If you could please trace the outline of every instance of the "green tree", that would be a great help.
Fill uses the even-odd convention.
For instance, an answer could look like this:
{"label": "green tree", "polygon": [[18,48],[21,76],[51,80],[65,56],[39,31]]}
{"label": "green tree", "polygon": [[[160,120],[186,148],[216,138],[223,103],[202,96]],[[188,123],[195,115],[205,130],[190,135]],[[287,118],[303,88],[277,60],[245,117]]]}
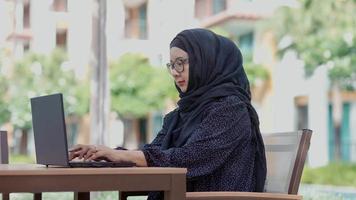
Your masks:
{"label": "green tree", "polygon": [[[68,115],[82,116],[89,111],[89,86],[87,81],[80,81],[76,79],[73,69],[69,67],[66,55],[64,51],[56,48],[49,56],[39,54],[29,53],[15,63],[9,81],[11,83],[9,86],[9,94],[10,100],[8,106],[8,108],[11,114],[11,122],[15,128],[22,130],[24,139],[21,140],[27,140],[26,139],[28,130],[32,127],[31,118],[30,103],[29,98],[35,96],[56,93],[64,93],[64,104],[67,116]],[[26,151],[25,147],[22,147],[21,153],[25,153]],[[26,141],[24,141],[22,146],[26,146]]]}
{"label": "green tree", "polygon": [[0,102],[0,126],[5,123],[9,121],[10,117],[10,113],[7,104],[8,103],[6,93],[8,89],[8,82],[5,74],[4,73],[4,67],[2,61],[4,59],[2,59],[4,55],[2,50],[0,50],[0,95],[1,93]]}
{"label": "green tree", "polygon": [[[0,101],[0,126],[5,123],[9,121],[10,117],[10,112],[7,105],[8,105],[8,103],[6,95],[8,88],[8,83],[6,77],[5,77],[0,73],[0,96],[1,94]],[[0,67],[0,71],[1,73],[1,65]],[[1,64],[1,60],[0,62]]]}
{"label": "green tree", "polygon": [[305,67],[306,75],[311,75],[318,66],[325,65],[329,68],[329,76],[332,83],[333,93],[335,98],[333,98],[334,118],[333,120],[335,129],[335,159],[340,158],[341,148],[340,128],[341,124],[342,108],[342,102],[340,96],[340,90],[355,90],[356,84],[356,28],[356,17],[355,13],[356,7],[356,0],[325,0],[321,1],[313,0],[300,0],[298,7],[294,8],[284,7],[278,11],[272,21],[275,25],[277,37],[281,39],[291,38],[290,44],[285,46],[281,49],[281,53],[289,49],[296,50],[301,58],[305,63]]}
{"label": "green tree", "polygon": [[258,81],[265,81],[269,79],[269,73],[267,69],[261,65],[253,63],[254,62],[248,62],[244,64],[244,68],[249,81],[252,88],[255,86]]}
{"label": "green tree", "polygon": [[165,100],[168,98],[177,98],[177,93],[174,87],[173,81],[171,80],[169,75],[165,69],[151,66],[147,58],[138,54],[124,54],[118,61],[114,62],[110,65],[111,105],[112,109],[122,116],[129,117],[142,117],[151,111],[162,109],[165,105]]}
{"label": "green tree", "polygon": [[341,1],[329,0],[320,1],[314,0],[300,0],[300,6],[297,8],[284,7],[278,11],[273,19],[273,23],[277,25],[276,34],[280,39],[287,36],[292,39],[292,43],[287,47],[282,49],[281,53],[288,49],[293,49],[297,51],[300,57],[305,63],[305,67],[307,75],[311,75],[318,66],[325,65],[330,67],[329,73],[330,77],[334,84],[338,84],[341,89],[351,90],[355,90],[356,72],[356,16],[355,12],[356,8],[356,0],[339,0]]}

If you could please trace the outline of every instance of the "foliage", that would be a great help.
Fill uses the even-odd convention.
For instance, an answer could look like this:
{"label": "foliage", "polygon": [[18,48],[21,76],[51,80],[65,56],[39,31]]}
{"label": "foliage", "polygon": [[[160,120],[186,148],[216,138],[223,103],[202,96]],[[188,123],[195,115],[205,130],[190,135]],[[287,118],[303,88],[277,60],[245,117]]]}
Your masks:
{"label": "foliage", "polygon": [[244,68],[249,81],[252,87],[256,85],[257,81],[264,81],[269,79],[269,73],[267,69],[261,65],[252,63],[253,62],[249,62],[245,64],[244,63]]}
{"label": "foliage", "polygon": [[163,109],[166,98],[177,98],[173,82],[170,78],[166,70],[161,68],[150,66],[148,59],[138,54],[124,54],[118,61],[114,62],[110,65],[110,80],[112,103],[111,105],[112,109],[121,115],[128,117],[130,116],[135,117],[141,117],[154,110]]}
{"label": "foliage", "polygon": [[82,115],[88,112],[89,108],[89,85],[85,82],[78,81],[72,68],[71,69],[66,61],[66,55],[61,49],[55,49],[49,56],[31,53],[26,54],[23,58],[15,63],[9,82],[14,83],[9,86],[10,102],[8,105],[11,115],[11,121],[15,127],[23,129],[29,129],[31,126],[31,116],[29,98],[35,96],[56,93],[64,93],[64,107],[65,105],[67,115]]}
{"label": "foliage", "polygon": [[315,184],[334,185],[341,186],[351,186],[356,187],[356,165],[354,164],[340,163],[334,163],[323,167],[317,168],[310,168],[306,167],[304,170],[302,178],[302,182],[304,183]]}
{"label": "foliage", "polygon": [[4,123],[8,121],[10,118],[10,113],[7,105],[6,92],[8,89],[8,82],[7,80],[4,72],[5,72],[4,68],[5,68],[2,63],[3,57],[3,51],[0,50],[0,92],[1,96],[0,101],[0,126]]}
{"label": "foliage", "polygon": [[14,164],[28,164],[30,163],[35,164],[36,162],[34,157],[25,155],[10,155],[9,159],[9,163]]}
{"label": "foliage", "polygon": [[[2,98],[0,100],[0,114],[1,112],[0,119],[0,125],[7,122],[10,118],[10,111],[8,109],[6,99]],[[7,87],[7,83],[5,83],[5,79],[2,77],[0,77],[0,94],[5,94],[6,89]]]}
{"label": "foliage", "polygon": [[356,1],[352,0],[342,0],[338,1],[332,0],[319,1],[315,0],[300,0],[300,5],[296,8],[290,8],[284,7],[278,11],[273,19],[273,24],[275,24],[275,31],[277,35],[284,43],[281,47],[281,53],[288,49],[293,49],[297,51],[301,59],[305,61],[305,67],[307,75],[311,75],[316,68],[321,65],[325,65],[329,67],[329,74],[332,81],[337,82],[344,89],[356,89],[356,34],[355,30],[356,24],[356,17],[355,13],[356,7]]}
{"label": "foliage", "polygon": [[215,26],[209,29],[216,34],[223,36],[227,38],[232,39],[232,34],[230,32],[223,28],[219,26]]}

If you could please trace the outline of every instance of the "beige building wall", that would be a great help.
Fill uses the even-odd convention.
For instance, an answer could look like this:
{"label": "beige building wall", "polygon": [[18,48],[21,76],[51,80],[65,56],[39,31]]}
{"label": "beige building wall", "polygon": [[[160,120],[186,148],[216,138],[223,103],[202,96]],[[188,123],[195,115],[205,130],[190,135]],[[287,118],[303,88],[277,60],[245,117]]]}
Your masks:
{"label": "beige building wall", "polygon": [[[109,61],[117,59],[123,54],[129,52],[142,53],[149,57],[153,65],[162,66],[169,60],[169,43],[174,36],[183,29],[198,27],[203,27],[207,24],[212,23],[229,27],[238,32],[242,33],[248,31],[254,31],[253,58],[254,62],[264,64],[270,72],[273,80],[277,77],[282,77],[281,79],[264,84],[258,99],[254,104],[260,116],[262,132],[269,132],[295,129],[295,112],[293,98],[301,93],[289,89],[283,79],[283,65],[276,58],[277,43],[270,32],[262,28],[258,22],[271,15],[278,6],[288,3],[293,6],[293,1],[261,0],[247,1],[227,0],[227,9],[223,13],[200,20],[195,17],[195,0],[141,0],[141,4],[147,2],[147,39],[130,39],[125,37],[125,7],[130,6],[129,0],[107,0],[107,49]],[[56,12],[51,9],[50,1],[29,0],[30,4],[30,50],[39,53],[48,53],[56,47],[56,34],[58,30],[67,30],[66,46],[69,58],[68,64],[75,69],[78,77],[84,76],[88,73],[91,56],[91,42],[92,28],[91,19],[93,7],[92,1],[82,0],[68,0],[67,12]],[[0,48],[6,47],[17,56],[21,56],[24,48],[22,41],[8,40],[8,36],[12,31],[23,32],[21,20],[13,25],[14,18],[21,18],[21,13],[16,15],[16,10],[22,10],[24,5],[14,6],[14,1],[0,1]],[[278,103],[283,99],[288,102],[282,110]],[[79,141],[86,143],[88,138],[80,136]],[[305,80],[299,78],[294,84],[299,84]],[[81,129],[82,134],[87,133],[88,129]],[[323,121],[318,127],[327,126]],[[87,118],[81,123],[88,124]],[[280,120],[288,120],[283,122],[281,126]],[[224,21],[224,15],[229,19]],[[123,134],[115,132],[114,134]]]}

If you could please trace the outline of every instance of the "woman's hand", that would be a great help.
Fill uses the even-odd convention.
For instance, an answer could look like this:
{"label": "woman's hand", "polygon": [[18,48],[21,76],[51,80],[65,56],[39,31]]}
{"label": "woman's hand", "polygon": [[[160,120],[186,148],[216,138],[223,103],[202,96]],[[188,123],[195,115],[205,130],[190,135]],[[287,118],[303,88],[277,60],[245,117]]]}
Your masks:
{"label": "woman's hand", "polygon": [[90,160],[105,160],[115,162],[132,162],[136,164],[136,166],[141,167],[147,167],[147,162],[144,155],[142,151],[119,150],[111,149],[104,146],[98,146],[96,149],[97,151],[87,158],[85,159]]}
{"label": "woman's hand", "polygon": [[81,159],[83,159],[86,154],[90,151],[94,151],[96,147],[93,145],[85,145],[79,144],[77,145],[76,145],[70,149],[69,150],[69,160],[72,160],[76,158]]}
{"label": "woman's hand", "polygon": [[130,161],[129,158],[125,157],[124,152],[126,151],[112,149],[108,147],[101,145],[97,145],[99,146],[95,146],[95,147],[92,151],[88,151],[88,153],[84,156],[84,160],[104,160],[114,162],[126,161]]}
{"label": "woman's hand", "polygon": [[[69,150],[69,160],[73,160],[75,158],[87,160],[99,160],[114,161],[109,159],[105,156],[110,154],[109,152],[113,150],[113,149],[110,148],[105,146],[100,145],[100,146],[91,145],[87,145],[77,144],[79,145],[75,145],[72,149]],[[95,156],[95,158],[93,158],[100,150],[100,156]]]}
{"label": "woman's hand", "polygon": [[144,155],[142,151],[117,150],[101,145],[96,146],[94,145],[84,145],[78,144],[73,147],[73,148],[69,150],[69,159],[71,160],[75,158],[83,159],[88,161],[95,160],[104,160],[114,162],[133,162],[138,166],[146,167],[147,163]]}

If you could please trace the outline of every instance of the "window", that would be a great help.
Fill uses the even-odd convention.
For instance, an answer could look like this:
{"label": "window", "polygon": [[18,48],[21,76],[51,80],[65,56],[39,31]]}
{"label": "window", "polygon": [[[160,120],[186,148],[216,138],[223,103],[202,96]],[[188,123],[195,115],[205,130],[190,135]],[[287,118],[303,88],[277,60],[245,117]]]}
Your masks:
{"label": "window", "polygon": [[240,48],[242,53],[244,57],[252,59],[253,49],[253,42],[254,38],[253,36],[253,32],[249,32],[249,33],[239,36],[239,48]]}
{"label": "window", "polygon": [[142,39],[146,39],[147,37],[147,8],[146,3],[145,5],[140,7],[139,10],[139,30],[140,38]]}
{"label": "window", "polygon": [[329,152],[329,159],[332,161],[342,160],[343,161],[350,161],[351,157],[351,150],[355,148],[352,142],[350,126],[351,126],[351,104],[348,102],[344,102],[342,108],[342,120],[339,128],[336,129],[333,119],[334,111],[331,102],[328,107],[328,120]]}
{"label": "window", "polygon": [[67,10],[67,0],[53,0],[52,6],[52,10],[59,12],[66,12]]}
{"label": "window", "polygon": [[195,3],[195,14],[196,18],[202,19],[208,16],[209,16],[209,10],[207,0],[196,0]]}
{"label": "window", "polygon": [[195,14],[196,18],[203,19],[210,16],[217,14],[225,10],[226,10],[227,6],[226,0],[196,0],[195,3]]}
{"label": "window", "polygon": [[213,0],[212,13],[215,14],[216,14],[225,10],[226,10],[226,0]]}
{"label": "window", "polygon": [[301,105],[297,106],[297,111],[296,109],[297,113],[296,113],[297,115],[297,122],[296,126],[297,130],[299,130],[303,129],[308,128],[308,105]]}
{"label": "window", "polygon": [[27,41],[28,42],[24,42],[23,47],[25,52],[29,51],[30,47],[30,43]]}
{"label": "window", "polygon": [[24,9],[23,20],[23,25],[24,29],[26,29],[30,28],[30,3],[28,3],[24,5]]}
{"label": "window", "polygon": [[135,8],[126,8],[125,15],[125,36],[126,38],[147,39],[147,4],[144,4],[139,7]]}
{"label": "window", "polygon": [[56,35],[56,46],[62,48],[66,49],[67,45],[67,30],[57,30]]}

